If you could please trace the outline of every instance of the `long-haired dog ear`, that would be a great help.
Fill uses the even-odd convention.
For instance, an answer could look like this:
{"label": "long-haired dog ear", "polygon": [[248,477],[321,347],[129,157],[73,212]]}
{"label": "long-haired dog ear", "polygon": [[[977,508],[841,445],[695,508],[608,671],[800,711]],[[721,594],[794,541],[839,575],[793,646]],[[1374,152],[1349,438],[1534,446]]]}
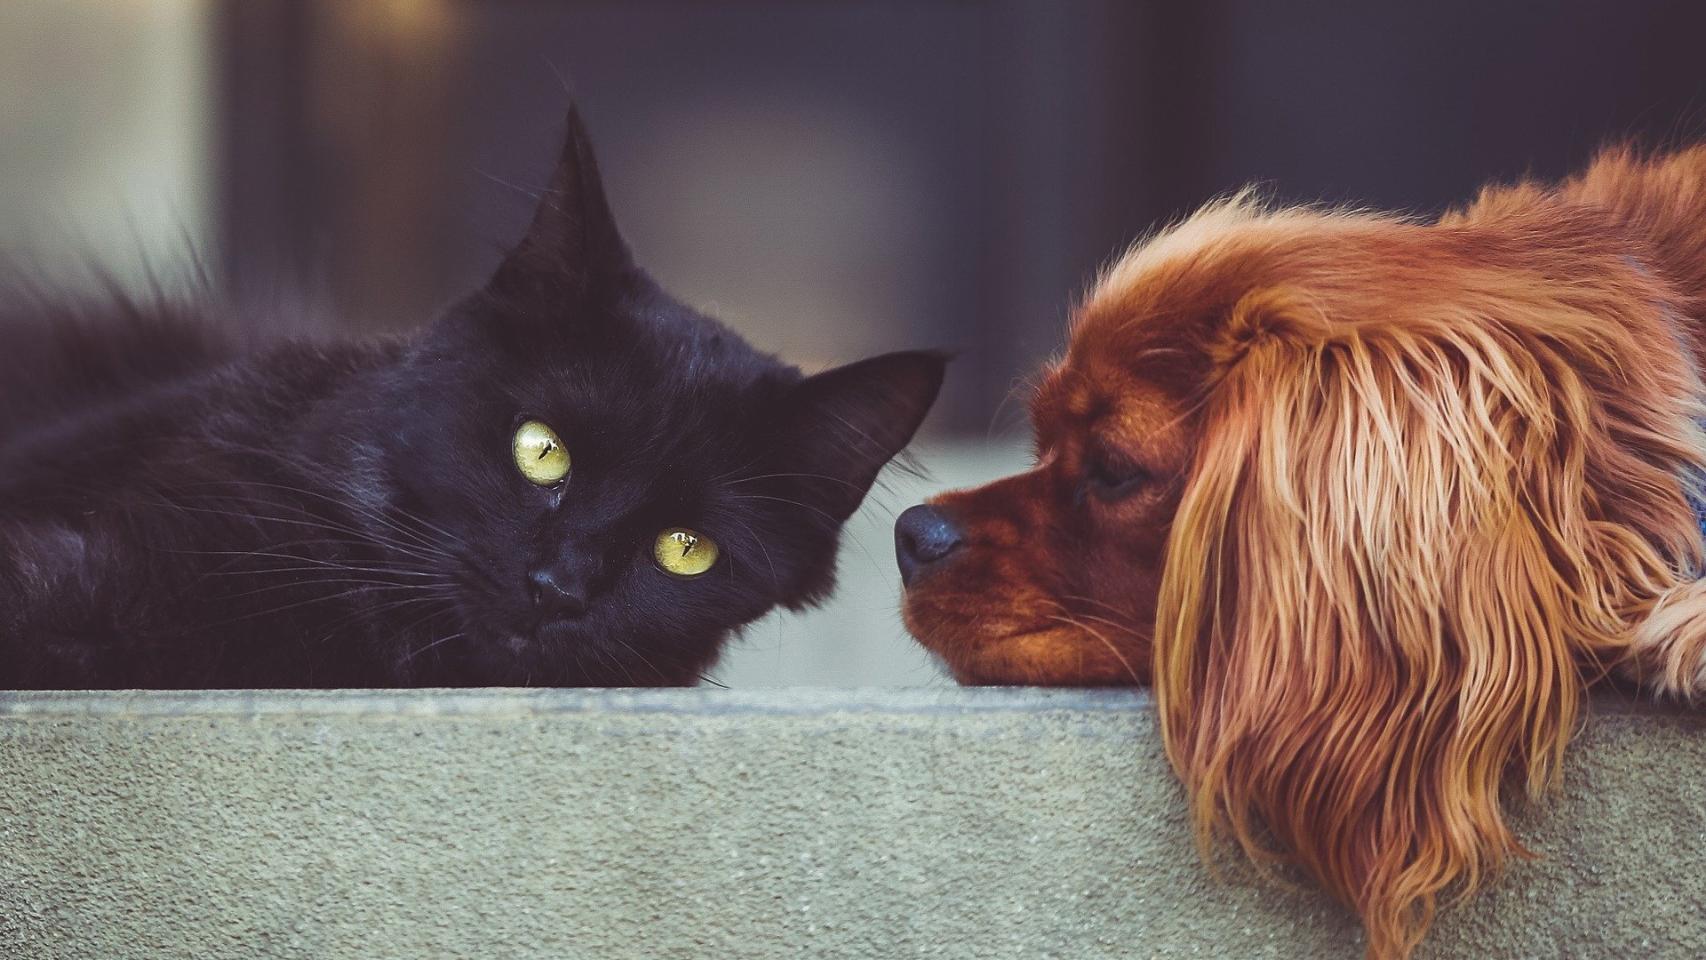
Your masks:
{"label": "long-haired dog ear", "polygon": [[1492,310],[1389,325],[1333,322],[1300,293],[1263,290],[1240,302],[1209,352],[1220,368],[1205,400],[1205,433],[1172,528],[1156,626],[1155,688],[1168,754],[1187,787],[1204,852],[1216,833],[1229,835],[1256,860],[1294,861],[1364,918],[1371,957],[1406,957],[1425,932],[1441,895],[1470,892],[1519,850],[1499,801],[1507,783],[1533,797],[1554,784],[1592,673],[1623,666],[1660,685],[1698,686],[1706,597],[1697,585],[1702,543],[1684,486],[1702,462],[1691,371],[1653,316],[1604,317],[1626,305],[1563,302],[1538,289]]}

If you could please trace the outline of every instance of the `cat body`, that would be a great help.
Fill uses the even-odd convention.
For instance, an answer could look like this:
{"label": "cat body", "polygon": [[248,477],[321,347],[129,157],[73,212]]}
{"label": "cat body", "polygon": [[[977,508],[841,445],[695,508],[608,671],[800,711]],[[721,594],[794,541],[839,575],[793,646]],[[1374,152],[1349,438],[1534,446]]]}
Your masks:
{"label": "cat body", "polygon": [[693,683],[714,662],[730,632],[780,604],[802,607],[830,590],[839,530],[888,460],[908,442],[939,389],[943,360],[930,353],[891,354],[811,376],[751,347],[725,326],[673,300],[631,261],[610,217],[583,128],[571,112],[568,144],[531,227],[487,284],[412,337],[382,341],[279,344],[252,351],[231,347],[194,308],[155,306],[11,307],[0,324],[0,688],[640,685]]}

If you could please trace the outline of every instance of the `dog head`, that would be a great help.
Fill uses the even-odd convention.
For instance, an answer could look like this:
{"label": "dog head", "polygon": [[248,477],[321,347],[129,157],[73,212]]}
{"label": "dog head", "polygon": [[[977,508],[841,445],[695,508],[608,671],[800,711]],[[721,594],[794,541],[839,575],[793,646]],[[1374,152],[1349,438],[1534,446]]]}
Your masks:
{"label": "dog head", "polygon": [[1534,794],[1554,782],[1586,682],[1706,610],[1687,582],[1700,571],[1701,542],[1688,492],[1703,467],[1698,385],[1676,295],[1647,270],[1604,216],[1531,188],[1513,188],[1433,225],[1367,214],[1265,209],[1243,197],[1213,206],[1120,259],[1077,311],[1066,357],[1046,372],[1034,397],[1035,467],[980,489],[947,494],[903,515],[897,529],[908,628],[965,683],[1153,684],[1168,755],[1188,788],[1201,842],[1227,834],[1260,862],[1292,861],[1363,916],[1373,956],[1405,956],[1424,932],[1442,892],[1471,889],[1517,848],[1499,803],[1506,782]]}

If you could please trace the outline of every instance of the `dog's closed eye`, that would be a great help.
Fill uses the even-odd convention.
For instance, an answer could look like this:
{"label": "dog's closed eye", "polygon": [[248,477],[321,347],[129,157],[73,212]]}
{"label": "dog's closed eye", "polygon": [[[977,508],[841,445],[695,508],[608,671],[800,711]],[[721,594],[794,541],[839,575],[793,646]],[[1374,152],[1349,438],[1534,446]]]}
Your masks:
{"label": "dog's closed eye", "polygon": [[1154,476],[1146,469],[1122,459],[1110,457],[1104,454],[1096,454],[1087,459],[1084,486],[1086,492],[1105,501],[1113,501],[1123,499],[1148,488],[1154,482]]}

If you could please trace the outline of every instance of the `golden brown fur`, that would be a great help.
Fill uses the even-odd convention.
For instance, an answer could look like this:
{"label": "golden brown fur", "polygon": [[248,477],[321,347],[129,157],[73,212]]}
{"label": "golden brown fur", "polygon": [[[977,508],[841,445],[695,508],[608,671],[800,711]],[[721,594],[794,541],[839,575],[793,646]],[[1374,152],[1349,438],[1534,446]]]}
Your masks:
{"label": "golden brown fur", "polygon": [[[1445,897],[1469,894],[1519,851],[1501,800],[1553,788],[1588,687],[1615,670],[1658,696],[1706,695],[1706,558],[1692,496],[1706,468],[1700,364],[1706,308],[1706,147],[1655,160],[1611,150],[1574,181],[1487,189],[1472,205],[1432,223],[1370,213],[1266,208],[1244,196],[1218,203],[1135,249],[1111,268],[1078,312],[1066,358],[1048,372],[1033,405],[1039,460],[1032,472],[935,501],[963,530],[967,546],[907,592],[907,624],[965,683],[1153,683],[1168,755],[1187,788],[1202,843],[1227,835],[1257,860],[1295,862],[1363,917],[1372,958],[1407,957]],[[1085,495],[1107,473],[1139,479],[1118,497]]]}

